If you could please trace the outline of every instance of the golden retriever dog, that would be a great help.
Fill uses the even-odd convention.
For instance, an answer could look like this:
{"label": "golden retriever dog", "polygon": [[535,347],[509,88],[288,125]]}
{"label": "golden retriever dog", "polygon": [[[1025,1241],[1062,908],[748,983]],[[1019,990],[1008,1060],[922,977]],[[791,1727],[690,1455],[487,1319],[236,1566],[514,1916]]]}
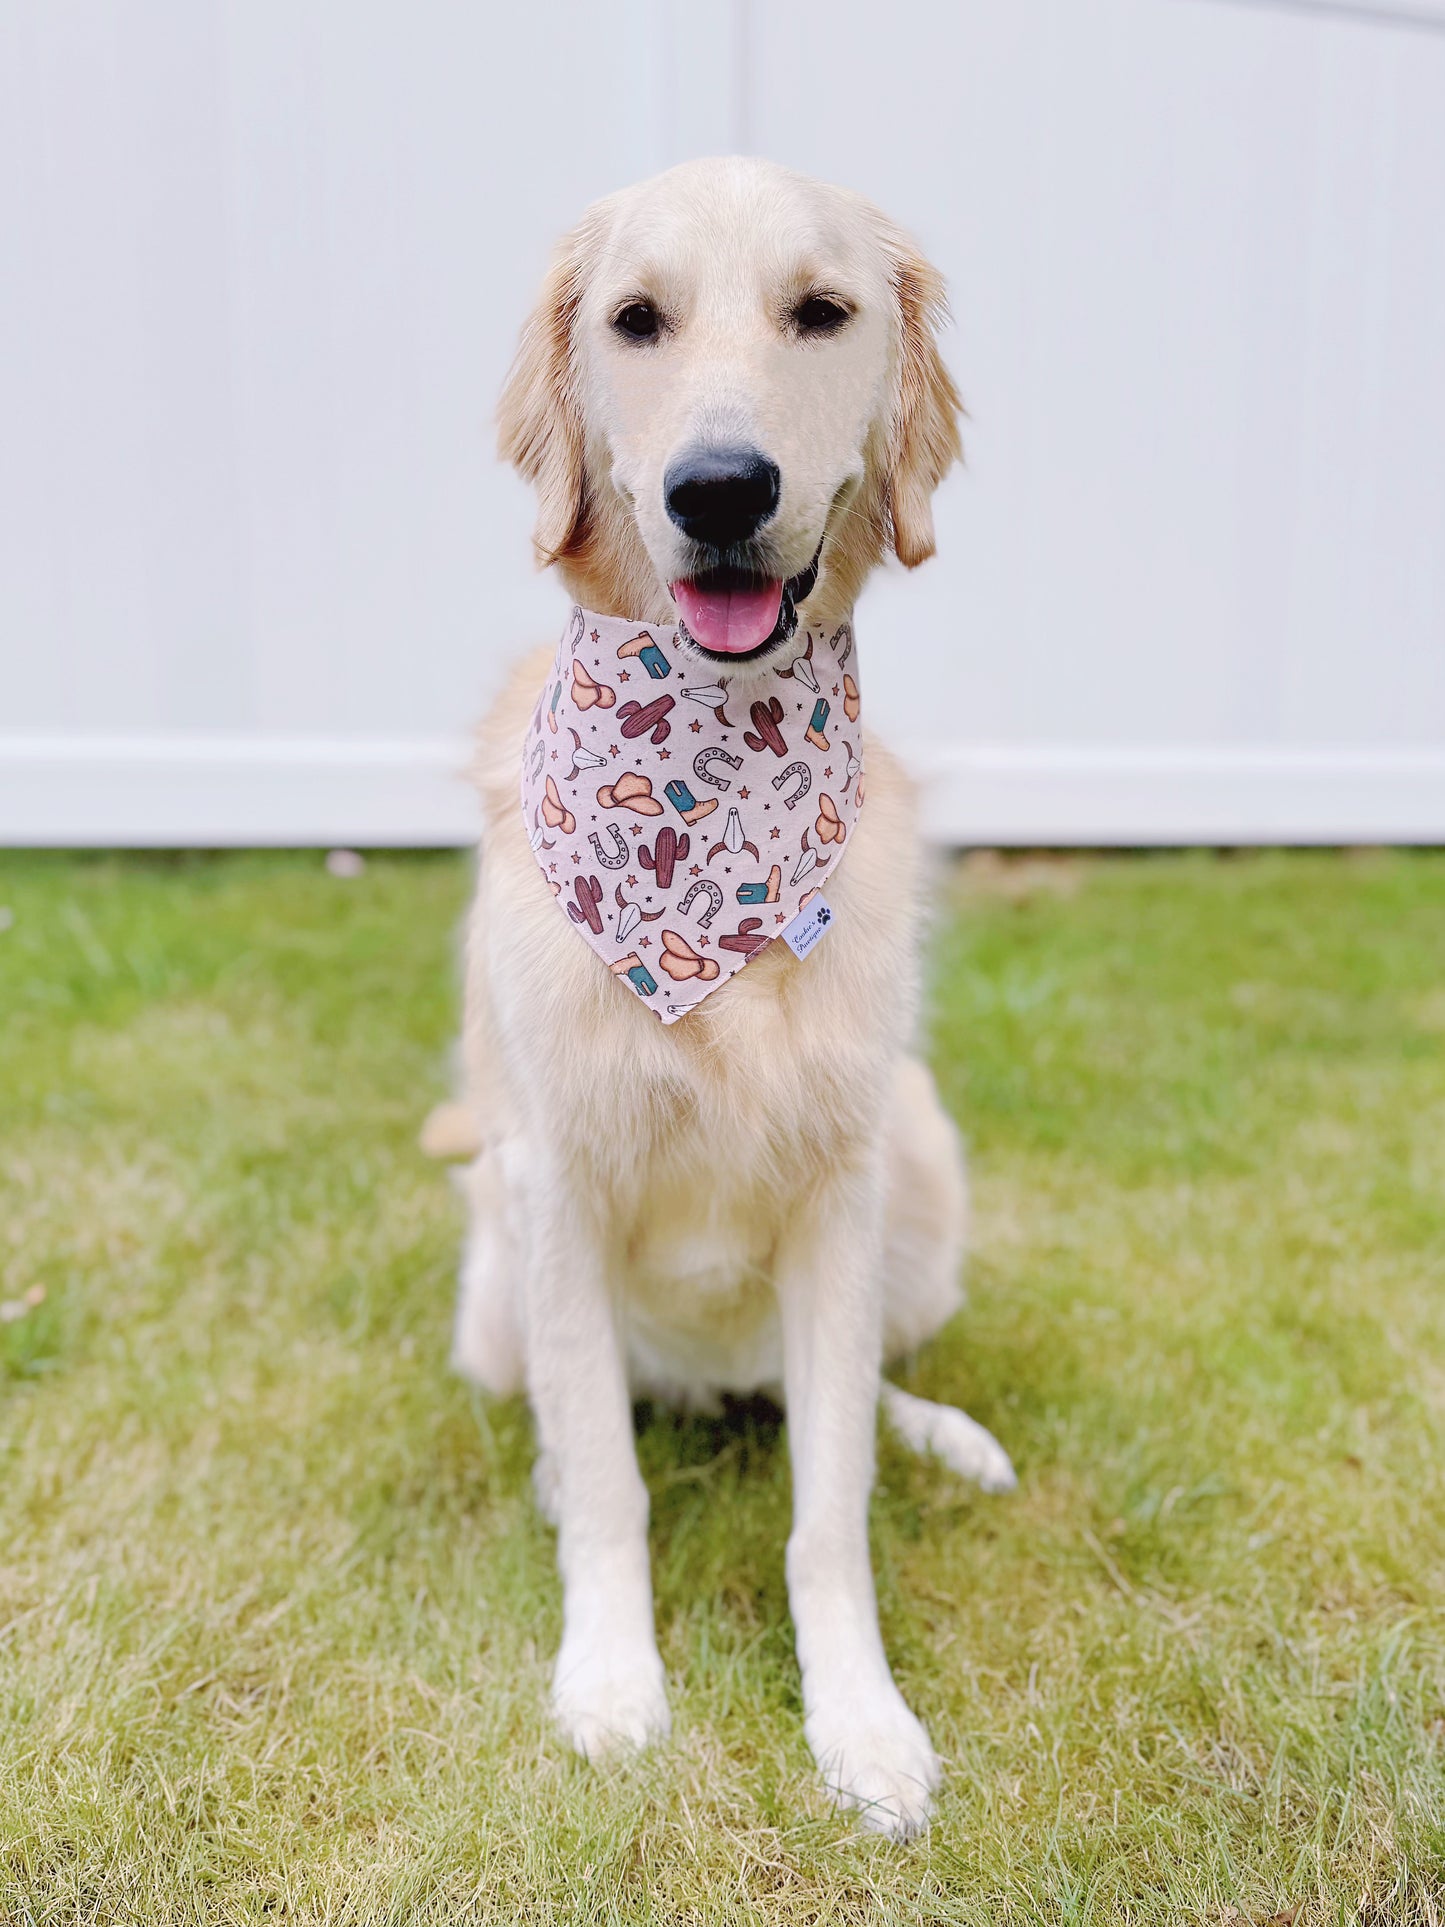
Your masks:
{"label": "golden retriever dog", "polygon": [[[810,1747],[827,1786],[876,1829],[901,1836],[926,1823],[939,1762],[893,1680],[880,1638],[867,1535],[878,1405],[906,1441],[994,1491],[1014,1483],[1003,1448],[967,1415],[884,1384],[881,1367],[935,1333],[957,1307],[967,1193],[958,1141],[915,1048],[921,861],[910,784],[865,731],[866,803],[827,876],[831,927],[805,960],[775,940],[676,1022],[661,1022],[578,936],[541,871],[518,804],[523,745],[552,659],[547,651],[521,664],[481,732],[482,856],[466,946],[465,1099],[478,1153],[463,1177],[470,1218],[454,1344],[458,1367],[494,1394],[528,1393],[540,1442],[535,1489],[556,1530],[565,1610],[552,1707],[565,1736],[588,1757],[668,1733],[668,1696],[653,1623],[646,1492],[635,1458],[632,1403],[643,1396],[704,1408],[728,1393],[770,1392],[785,1408],[795,1490],[786,1566]],[[500,403],[500,448],[538,493],[537,552],[585,611],[668,627],[694,681],[725,672],[739,712],[778,687],[780,648],[803,622],[810,636],[836,633],[885,550],[912,568],[933,553],[932,491],[959,454],[958,396],[936,346],[942,282],[900,230],[862,197],[750,159],[692,162],[594,205],[559,247]]]}

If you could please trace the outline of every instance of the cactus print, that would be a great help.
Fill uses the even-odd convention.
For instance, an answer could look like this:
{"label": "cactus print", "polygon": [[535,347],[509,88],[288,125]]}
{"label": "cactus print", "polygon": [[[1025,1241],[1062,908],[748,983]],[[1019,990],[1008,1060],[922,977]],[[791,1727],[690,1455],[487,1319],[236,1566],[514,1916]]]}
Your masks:
{"label": "cactus print", "polygon": [[[545,883],[573,926],[619,982],[619,994],[635,995],[666,1024],[685,1014],[765,950],[827,881],[856,825],[865,792],[853,628],[803,631],[780,652],[762,695],[730,707],[727,676],[708,682],[685,660],[674,629],[598,616],[573,608],[523,744],[521,798],[524,827]],[[835,733],[846,718],[847,742]]]}

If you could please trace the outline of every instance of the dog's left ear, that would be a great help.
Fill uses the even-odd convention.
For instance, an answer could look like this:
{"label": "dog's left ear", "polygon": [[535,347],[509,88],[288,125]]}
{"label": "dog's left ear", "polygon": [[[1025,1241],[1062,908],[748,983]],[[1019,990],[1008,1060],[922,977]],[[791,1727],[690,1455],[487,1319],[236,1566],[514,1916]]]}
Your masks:
{"label": "dog's left ear", "polygon": [[948,314],[943,277],[901,234],[891,234],[892,278],[898,317],[898,362],[892,414],[886,448],[884,488],[894,550],[905,567],[915,567],[935,553],[935,541],[931,499],[935,488],[963,453],[958,422],[962,400],[937,346],[937,330]]}
{"label": "dog's left ear", "polygon": [[562,242],[548,270],[536,307],[527,321],[498,407],[498,453],[537,489],[538,515],[533,538],[539,566],[545,567],[576,552],[583,540],[587,514],[583,416],[575,388],[572,360],[572,332],[581,292],[584,235],[579,228]]}

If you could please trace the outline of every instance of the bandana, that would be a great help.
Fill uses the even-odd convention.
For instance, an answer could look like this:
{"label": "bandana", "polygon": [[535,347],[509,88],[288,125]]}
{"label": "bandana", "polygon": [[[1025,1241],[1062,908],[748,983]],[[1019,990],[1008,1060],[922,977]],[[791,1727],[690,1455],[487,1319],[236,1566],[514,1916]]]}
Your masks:
{"label": "bandana", "polygon": [[725,676],[712,680],[695,664],[678,667],[677,629],[590,614],[575,605],[526,735],[520,797],[529,842],[560,910],[611,971],[667,1024],[687,1013],[781,935],[802,956],[829,921],[819,893],[854,829],[863,798],[860,700],[850,623],[829,635],[809,629],[785,645],[755,699],[743,708]]}

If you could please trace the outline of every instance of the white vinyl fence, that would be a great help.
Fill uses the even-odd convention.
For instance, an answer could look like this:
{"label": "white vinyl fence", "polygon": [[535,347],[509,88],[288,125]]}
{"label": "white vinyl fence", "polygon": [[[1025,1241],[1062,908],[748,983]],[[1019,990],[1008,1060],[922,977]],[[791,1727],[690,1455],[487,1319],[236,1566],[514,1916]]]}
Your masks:
{"label": "white vinyl fence", "polygon": [[[492,457],[493,402],[551,240],[593,196],[694,153],[748,150],[863,188],[911,226],[950,278],[957,323],[947,348],[969,402],[968,465],[940,497],[940,557],[870,588],[858,625],[872,716],[932,782],[931,823],[951,841],[1445,840],[1445,0],[893,0],[621,0],[466,6],[419,0],[0,0],[0,841],[58,844],[467,841],[476,819],[460,770],[468,732],[510,655],[557,630],[561,590],[529,573],[530,501]],[[911,714],[889,664],[901,637],[926,650],[936,702]]]}

